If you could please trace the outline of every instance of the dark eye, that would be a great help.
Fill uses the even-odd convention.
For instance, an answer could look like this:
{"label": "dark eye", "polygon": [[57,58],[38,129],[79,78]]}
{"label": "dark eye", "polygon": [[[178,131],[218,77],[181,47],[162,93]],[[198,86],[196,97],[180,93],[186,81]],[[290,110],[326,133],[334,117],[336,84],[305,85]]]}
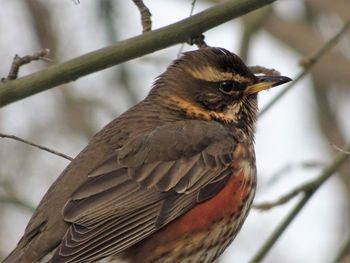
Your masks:
{"label": "dark eye", "polygon": [[233,94],[231,93],[235,91],[235,83],[232,81],[224,81],[220,83],[220,91],[226,94]]}

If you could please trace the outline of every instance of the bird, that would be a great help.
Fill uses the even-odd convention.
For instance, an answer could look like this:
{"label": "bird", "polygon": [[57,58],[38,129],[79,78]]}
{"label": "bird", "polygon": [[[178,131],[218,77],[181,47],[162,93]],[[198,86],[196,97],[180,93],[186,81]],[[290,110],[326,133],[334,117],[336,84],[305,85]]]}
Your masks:
{"label": "bird", "polygon": [[257,177],[254,143],[255,125],[258,111],[257,96],[258,92],[292,81],[286,76],[254,75],[238,56],[223,48],[215,47],[205,47],[197,50],[185,52],[175,59],[155,81],[146,98],[106,125],[73,160],[65,169],[43,197],[31,218],[20,241],[3,263],[49,262],[53,263],[84,262],[166,263],[214,262],[235,238],[247,216],[255,193]]}

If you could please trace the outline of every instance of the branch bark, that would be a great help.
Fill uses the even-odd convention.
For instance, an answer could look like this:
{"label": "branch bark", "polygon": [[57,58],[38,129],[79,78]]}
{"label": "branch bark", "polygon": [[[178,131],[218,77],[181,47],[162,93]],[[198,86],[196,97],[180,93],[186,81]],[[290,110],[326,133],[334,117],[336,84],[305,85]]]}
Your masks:
{"label": "branch bark", "polygon": [[43,70],[7,83],[0,85],[0,107],[54,87],[72,81],[76,80],[81,77],[118,64],[179,43],[185,42],[190,38],[198,36],[204,32],[221,24],[245,14],[249,12],[278,0],[232,0],[215,6],[193,16],[170,25],[120,42],[112,46],[106,47],[73,59],[57,65],[51,66]]}
{"label": "branch bark", "polygon": [[141,22],[143,30],[143,34],[144,33],[151,30],[152,28],[152,22],[151,17],[152,15],[148,7],[144,4],[142,0],[133,0],[134,4],[136,5],[139,10],[141,17]]}

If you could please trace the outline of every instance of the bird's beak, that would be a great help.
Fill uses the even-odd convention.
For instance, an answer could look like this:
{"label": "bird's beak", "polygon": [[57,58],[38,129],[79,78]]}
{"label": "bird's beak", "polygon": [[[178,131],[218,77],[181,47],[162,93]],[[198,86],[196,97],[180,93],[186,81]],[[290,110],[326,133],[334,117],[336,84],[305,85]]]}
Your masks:
{"label": "bird's beak", "polygon": [[256,76],[258,80],[258,82],[252,85],[247,87],[246,90],[247,95],[249,95],[257,93],[264,90],[269,89],[276,86],[286,83],[293,80],[291,78],[283,76]]}

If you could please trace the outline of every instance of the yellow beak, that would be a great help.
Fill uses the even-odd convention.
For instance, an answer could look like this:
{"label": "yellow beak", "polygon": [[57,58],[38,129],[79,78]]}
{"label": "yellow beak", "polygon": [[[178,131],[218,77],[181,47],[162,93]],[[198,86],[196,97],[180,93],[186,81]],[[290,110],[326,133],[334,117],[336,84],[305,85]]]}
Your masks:
{"label": "yellow beak", "polygon": [[269,89],[276,86],[286,83],[292,80],[288,77],[282,76],[257,76],[258,81],[257,83],[247,87],[246,90],[245,89],[247,95],[249,95],[257,93],[264,90]]}

